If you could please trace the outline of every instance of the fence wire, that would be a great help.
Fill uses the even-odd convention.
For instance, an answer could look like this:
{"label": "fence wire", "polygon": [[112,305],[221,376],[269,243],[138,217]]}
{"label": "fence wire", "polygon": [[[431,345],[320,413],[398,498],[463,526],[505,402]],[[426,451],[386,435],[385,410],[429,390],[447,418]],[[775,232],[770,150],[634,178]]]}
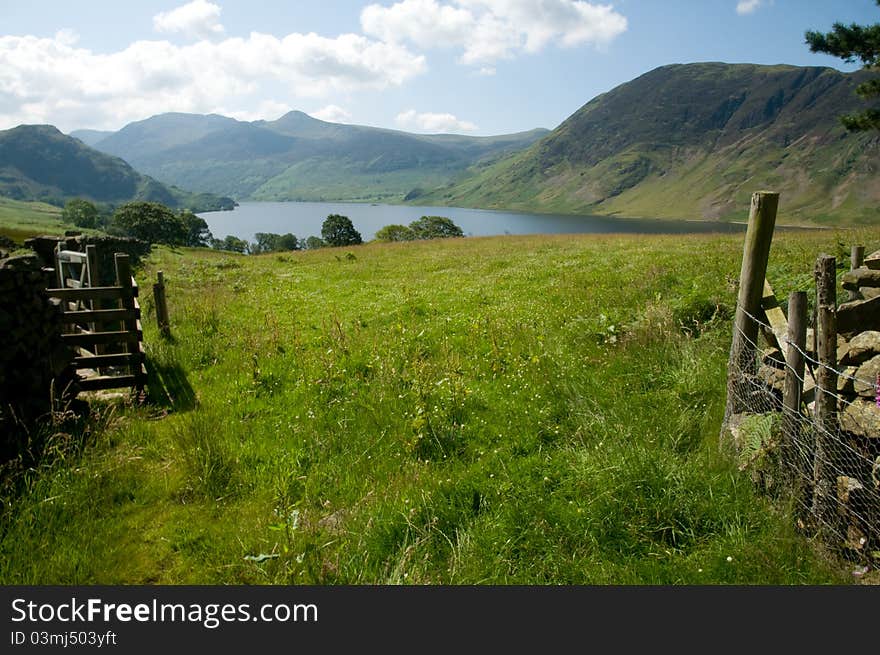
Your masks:
{"label": "fence wire", "polygon": [[[728,411],[724,426],[732,437],[741,469],[748,472],[765,493],[793,504],[799,528],[808,534],[818,536],[825,545],[854,559],[876,564],[880,563],[880,375],[871,379],[840,366],[833,368],[819,362],[810,348],[800,351],[806,363],[805,373],[798,381],[810,389],[823,367],[834,372],[838,380],[837,389],[821,389],[817,386],[805,393],[797,410],[786,408],[783,403],[784,377],[796,374],[786,361],[784,353],[750,339],[741,329],[735,326],[742,352],[732,352],[728,374]],[[816,420],[815,399],[819,393],[832,397],[836,415],[825,421]],[[745,312],[746,317],[758,331],[758,335],[772,333],[771,325]],[[779,343],[781,349],[787,350],[789,343]]]}

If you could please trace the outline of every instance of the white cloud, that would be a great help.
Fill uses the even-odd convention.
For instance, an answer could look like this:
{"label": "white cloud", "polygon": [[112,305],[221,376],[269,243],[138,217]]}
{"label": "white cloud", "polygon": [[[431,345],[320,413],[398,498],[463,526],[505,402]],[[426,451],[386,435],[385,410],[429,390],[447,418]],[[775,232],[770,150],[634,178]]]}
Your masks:
{"label": "white cloud", "polygon": [[351,120],[352,116],[350,112],[334,104],[330,104],[310,114],[313,117],[325,121],[335,123],[345,123]]}
{"label": "white cloud", "polygon": [[281,38],[253,32],[246,38],[232,38],[214,42],[206,40],[180,47],[165,41],[139,41],[118,52],[99,54],[71,43],[69,32],[52,38],[0,36],[0,127],[25,123],[53,123],[62,130],[82,127],[117,129],[128,122],[166,111],[214,112],[221,101],[232,112],[256,107],[267,95],[275,98],[275,106],[300,104],[300,99],[347,93],[361,89],[383,89],[402,84],[426,70],[424,57],[415,55],[403,45],[376,41],[361,35],[344,34],[334,38],[294,33]]}
{"label": "white cloud", "polygon": [[395,121],[398,126],[406,130],[433,133],[471,132],[477,130],[477,126],[471,122],[460,120],[454,115],[447,113],[419,113],[411,109],[397,115]]}
{"label": "white cloud", "polygon": [[153,21],[154,28],[161,33],[181,33],[200,39],[207,39],[222,36],[225,30],[219,20],[221,12],[221,7],[205,0],[195,0],[168,12],[162,12],[154,16]]}
{"label": "white cloud", "polygon": [[442,4],[436,0],[402,0],[390,6],[371,4],[361,12],[361,25],[365,33],[390,43],[409,42],[424,48],[448,46],[464,49],[460,60],[465,64],[484,65],[515,56],[518,52],[536,53],[554,41],[567,48],[588,43],[600,48],[606,46],[627,29],[627,19],[610,5],[576,0],[452,0],[453,4]]}
{"label": "white cloud", "polygon": [[740,15],[744,15],[751,14],[761,6],[763,0],[740,0],[736,7],[736,12]]}

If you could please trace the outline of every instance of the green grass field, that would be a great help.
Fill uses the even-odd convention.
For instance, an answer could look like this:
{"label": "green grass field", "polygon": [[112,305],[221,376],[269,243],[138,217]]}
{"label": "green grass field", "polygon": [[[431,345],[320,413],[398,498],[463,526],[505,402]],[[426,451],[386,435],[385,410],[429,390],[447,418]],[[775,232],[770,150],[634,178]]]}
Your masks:
{"label": "green grass field", "polygon": [[[143,407],[93,400],[93,416],[85,427],[57,426],[50,439],[50,454],[37,469],[20,473],[5,491],[0,536],[0,582],[7,584],[829,584],[853,582],[848,568],[832,561],[795,530],[792,517],[755,492],[748,476],[719,454],[718,433],[724,407],[725,376],[742,236],[671,237],[566,235],[482,238],[388,244],[249,257],[204,250],[156,249],[137,276],[142,293],[151,400]],[[811,284],[813,262],[820,251],[847,257],[852,242],[880,249],[880,230],[777,233],[768,275],[780,298]],[[158,269],[165,273],[173,337],[159,338],[150,288]]]}
{"label": "green grass field", "polygon": [[19,201],[0,196],[0,235],[8,237],[19,243],[33,236],[46,233],[53,234],[63,234],[66,228],[70,230],[72,226],[66,226],[61,220],[61,208],[44,203]]}

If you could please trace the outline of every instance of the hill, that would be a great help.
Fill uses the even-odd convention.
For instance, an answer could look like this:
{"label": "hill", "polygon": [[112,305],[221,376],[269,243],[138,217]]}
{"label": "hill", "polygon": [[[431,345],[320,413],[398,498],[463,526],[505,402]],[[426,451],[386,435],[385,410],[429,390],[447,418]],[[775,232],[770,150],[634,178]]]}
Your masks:
{"label": "hill", "polygon": [[665,218],[743,219],[752,192],[766,187],[781,192],[781,220],[820,222],[876,222],[878,218],[880,149],[877,134],[847,134],[837,117],[861,105],[853,90],[866,73],[845,74],[830,68],[711,63],[662,66],[591,100],[548,135],[528,149],[487,166],[472,167],[467,178],[418,198],[423,203],[554,212],[608,214]]}
{"label": "hill", "polygon": [[487,163],[531,144],[549,131],[540,129],[516,134],[488,137],[449,135],[419,135],[393,130],[325,122],[295,110],[274,121],[244,122],[216,115],[168,113],[135,122],[95,143],[96,149],[123,158],[137,168],[166,183],[206,192],[229,194],[239,199],[282,200],[401,200],[408,194],[414,198],[425,188],[445,184],[478,162]]}
{"label": "hill", "polygon": [[156,201],[175,208],[184,207],[199,211],[233,207],[233,200],[209,194],[188,192],[175,187],[170,187],[138,172],[122,159],[105,154],[87,146],[80,140],[63,134],[52,125],[22,125],[8,130],[0,131],[0,195],[21,201],[42,201],[58,205],[73,197],[83,197],[99,203],[116,204],[134,200]]}
{"label": "hill", "polygon": [[87,129],[71,131],[69,135],[82,141],[86,145],[90,147],[101,140],[113,134],[114,132],[110,131]]}

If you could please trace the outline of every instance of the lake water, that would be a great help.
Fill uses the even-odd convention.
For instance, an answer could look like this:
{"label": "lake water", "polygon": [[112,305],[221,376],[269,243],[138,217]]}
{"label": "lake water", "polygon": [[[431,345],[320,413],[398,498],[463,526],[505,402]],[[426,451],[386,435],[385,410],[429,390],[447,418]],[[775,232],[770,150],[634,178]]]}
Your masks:
{"label": "lake water", "polygon": [[371,240],[379,229],[390,224],[406,225],[424,215],[436,215],[448,217],[468,236],[579,233],[615,233],[682,234],[717,232],[743,232],[746,225],[739,223],[616,218],[597,216],[577,216],[447,207],[432,207],[355,203],[301,202],[242,202],[235,210],[201,213],[215,238],[223,238],[228,235],[255,242],[255,233],[292,233],[302,241],[309,236],[320,236],[322,223],[329,214],[339,214],[349,217],[365,242]]}

